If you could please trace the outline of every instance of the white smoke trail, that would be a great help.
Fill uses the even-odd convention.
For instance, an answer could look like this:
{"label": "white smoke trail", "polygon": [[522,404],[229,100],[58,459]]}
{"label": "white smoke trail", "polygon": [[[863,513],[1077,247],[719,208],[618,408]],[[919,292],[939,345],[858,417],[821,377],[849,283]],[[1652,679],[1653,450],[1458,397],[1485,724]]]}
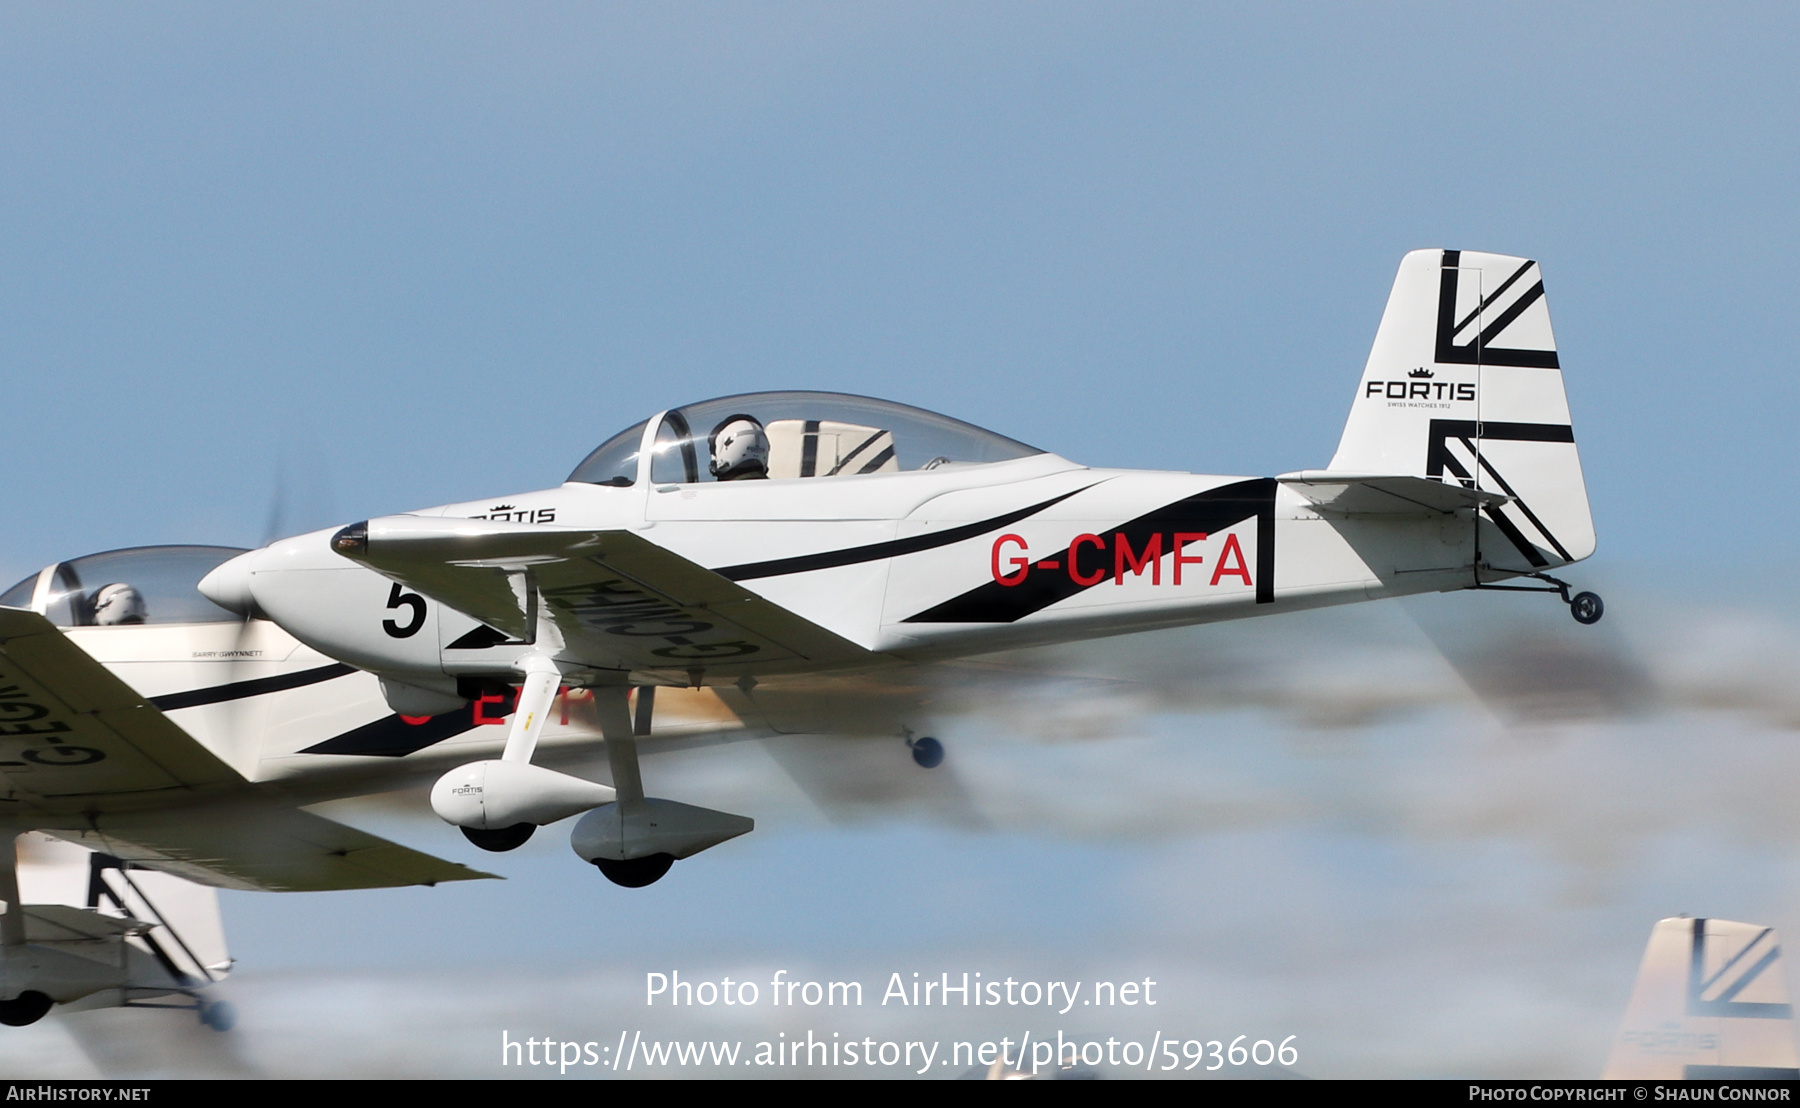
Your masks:
{"label": "white smoke trail", "polygon": [[[556,826],[516,855],[478,857],[440,825],[381,806],[332,812],[419,847],[497,868],[510,880],[457,889],[227,898],[227,921],[243,965],[227,987],[244,1013],[240,1029],[220,1039],[179,1013],[95,1012],[0,1034],[0,1071],[17,1076],[244,1073],[302,1076],[512,1076],[496,1062],[501,1031],[596,1040],[625,1026],[667,1037],[765,1037],[813,1029],[893,1038],[1152,1033],[1298,1035],[1301,1072],[1324,1076],[1597,1074],[1652,920],[1682,911],[1800,927],[1800,819],[1790,802],[1800,754],[1793,740],[1797,622],[1782,606],[1691,602],[1609,588],[1609,623],[1579,629],[1550,600],[1451,596],[1418,613],[1381,605],[1108,642],[959,669],[907,694],[951,752],[942,772],[917,769],[897,737],[738,743],[646,758],[646,777],[658,792],[757,817],[757,833],[681,864],[656,888],[627,893],[604,885],[569,853]],[[674,967],[697,978],[768,974],[781,969],[878,985],[892,972],[976,972],[1088,980],[1151,976],[1168,988],[1159,1010],[1012,1019],[1010,1013],[926,1012],[873,1005],[809,1022],[790,1013],[645,1009],[642,975]],[[1479,622],[1453,605],[1488,604]]]}

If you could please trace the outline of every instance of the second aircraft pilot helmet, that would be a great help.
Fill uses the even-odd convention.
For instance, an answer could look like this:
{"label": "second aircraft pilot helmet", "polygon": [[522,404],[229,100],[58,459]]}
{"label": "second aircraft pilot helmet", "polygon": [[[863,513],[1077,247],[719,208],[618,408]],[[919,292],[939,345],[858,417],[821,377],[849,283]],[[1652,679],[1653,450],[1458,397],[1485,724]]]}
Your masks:
{"label": "second aircraft pilot helmet", "polygon": [[112,583],[103,586],[95,592],[92,600],[95,623],[102,626],[141,624],[145,622],[146,610],[142,596],[133,586],[123,583]]}

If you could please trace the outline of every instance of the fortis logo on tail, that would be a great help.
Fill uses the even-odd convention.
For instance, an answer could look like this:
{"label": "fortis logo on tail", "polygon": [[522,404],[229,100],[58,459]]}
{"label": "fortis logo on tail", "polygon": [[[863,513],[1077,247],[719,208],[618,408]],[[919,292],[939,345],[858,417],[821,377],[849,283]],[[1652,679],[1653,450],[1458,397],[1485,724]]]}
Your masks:
{"label": "fortis logo on tail", "polygon": [[1429,380],[1435,376],[1431,368],[1421,367],[1408,372],[1409,380],[1372,380],[1365,383],[1364,398],[1382,398],[1395,401],[1419,400],[1438,401],[1475,401],[1477,383]]}

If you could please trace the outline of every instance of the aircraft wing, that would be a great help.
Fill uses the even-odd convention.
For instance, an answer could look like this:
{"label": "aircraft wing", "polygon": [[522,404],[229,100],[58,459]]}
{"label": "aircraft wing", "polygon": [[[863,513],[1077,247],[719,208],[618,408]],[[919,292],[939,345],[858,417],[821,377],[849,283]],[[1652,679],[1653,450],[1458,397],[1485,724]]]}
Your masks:
{"label": "aircraft wing", "polygon": [[1511,498],[1500,494],[1418,476],[1343,473],[1325,470],[1310,470],[1279,475],[1276,480],[1312,502],[1319,510],[1336,514],[1388,515],[1448,514],[1460,509],[1495,507],[1507,503]]}
{"label": "aircraft wing", "polygon": [[489,876],[285,805],[265,795],[74,643],[39,613],[0,607],[0,815],[94,849],[212,885],[245,889],[314,890],[421,884]]}
{"label": "aircraft wing", "polygon": [[568,529],[482,520],[392,516],[341,532],[332,545],[338,552],[517,639],[530,640],[537,629],[540,602],[571,653],[595,668],[684,671],[690,667],[758,669],[803,661],[811,668],[855,665],[874,657],[868,650],[765,599],[722,576],[629,531]]}
{"label": "aircraft wing", "polygon": [[273,891],[317,891],[419,885],[496,876],[426,854],[303,810],[250,801],[98,818],[98,829],[44,829],[66,841],[208,885],[238,889]]}
{"label": "aircraft wing", "polygon": [[55,628],[42,614],[0,607],[0,774],[12,807],[54,811],[93,807],[145,807],[226,793],[245,786],[243,778]]}

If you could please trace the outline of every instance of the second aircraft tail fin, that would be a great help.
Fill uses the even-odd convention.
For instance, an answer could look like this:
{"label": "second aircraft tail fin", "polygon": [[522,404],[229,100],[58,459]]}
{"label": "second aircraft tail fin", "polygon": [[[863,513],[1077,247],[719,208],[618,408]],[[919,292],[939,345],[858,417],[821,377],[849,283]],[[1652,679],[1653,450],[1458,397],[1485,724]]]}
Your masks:
{"label": "second aircraft tail fin", "polygon": [[1603,1075],[1603,1079],[1800,1079],[1800,1067],[1778,937],[1771,927],[1723,920],[1679,917],[1661,920],[1654,926],[1628,1007]]}

